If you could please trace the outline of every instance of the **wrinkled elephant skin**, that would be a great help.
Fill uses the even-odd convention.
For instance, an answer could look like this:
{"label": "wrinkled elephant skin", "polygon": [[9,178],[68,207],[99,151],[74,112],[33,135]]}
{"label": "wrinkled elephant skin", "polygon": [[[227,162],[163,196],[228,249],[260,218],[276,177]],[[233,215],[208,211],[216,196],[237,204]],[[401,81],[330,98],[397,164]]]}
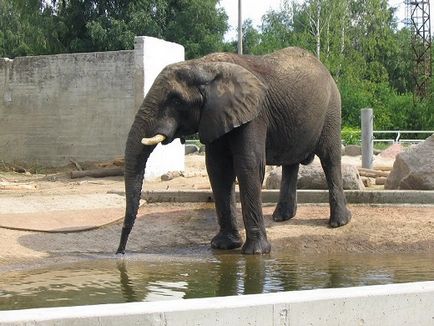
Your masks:
{"label": "wrinkled elephant skin", "polygon": [[[347,224],[352,215],[347,208],[342,185],[340,128],[341,122],[341,101],[339,92],[333,79],[327,70],[314,56],[299,48],[287,48],[269,55],[261,56],[244,56],[228,53],[211,54],[201,58],[167,66],[158,76],[138,111],[128,136],[125,157],[126,213],[118,253],[124,253],[128,237],[136,217],[147,159],[158,142],[166,144],[178,137],[184,137],[198,132],[201,141],[206,144],[206,164],[215,200],[215,205],[220,229],[211,242],[212,247],[218,249],[234,249],[242,246],[242,252],[248,254],[264,254],[270,252],[271,247],[267,237],[262,214],[261,189],[266,165],[283,165],[279,200],[273,215],[274,221],[286,221],[296,214],[296,186],[299,164],[310,164],[315,154],[320,158],[326,177],[329,189],[330,215],[329,223],[332,228]],[[236,222],[235,195],[234,186],[236,177],[239,183],[242,212],[246,235],[244,245]]]}

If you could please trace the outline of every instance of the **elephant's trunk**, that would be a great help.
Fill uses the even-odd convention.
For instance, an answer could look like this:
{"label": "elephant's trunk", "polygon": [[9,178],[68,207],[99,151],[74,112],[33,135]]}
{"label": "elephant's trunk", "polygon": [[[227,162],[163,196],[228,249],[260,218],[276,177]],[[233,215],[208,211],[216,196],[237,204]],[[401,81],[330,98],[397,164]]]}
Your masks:
{"label": "elephant's trunk", "polygon": [[127,241],[131,230],[134,224],[138,210],[144,176],[146,163],[151,153],[156,146],[157,145],[150,145],[146,146],[141,143],[142,138],[145,136],[145,130],[149,130],[145,125],[143,120],[137,115],[128,136],[125,153],[125,169],[124,176],[125,180],[126,206],[125,216],[119,246],[117,250],[117,254],[124,254]]}

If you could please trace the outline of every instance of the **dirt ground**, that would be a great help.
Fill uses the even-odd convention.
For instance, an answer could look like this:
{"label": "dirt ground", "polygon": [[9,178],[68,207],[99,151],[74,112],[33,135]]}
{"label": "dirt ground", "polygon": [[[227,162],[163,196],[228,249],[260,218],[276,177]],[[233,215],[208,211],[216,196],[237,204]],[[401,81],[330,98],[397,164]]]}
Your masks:
{"label": "dirt ground", "polygon": [[[434,205],[404,205],[394,206],[350,205],[353,215],[352,221],[346,226],[334,230],[327,226],[329,211],[328,205],[299,205],[297,216],[289,221],[277,223],[270,219],[275,205],[264,204],[264,211],[268,235],[272,245],[272,250],[290,250],[309,253],[327,253],[342,252],[365,253],[394,253],[401,252],[434,253]],[[180,254],[185,255],[198,254],[211,255],[210,240],[217,230],[213,204],[151,204],[143,203],[127,247],[128,254],[133,257],[139,253],[165,255]],[[118,214],[114,223],[85,232],[60,232],[54,233],[12,230],[0,227],[0,270],[9,270],[26,266],[80,259],[106,258],[113,257],[118,244],[122,222],[123,198],[112,203],[113,214]],[[1,214],[9,214],[11,219],[18,215],[17,198],[25,203],[44,198],[49,204],[49,198],[58,200],[68,196],[91,194],[107,199],[107,194],[121,193],[124,189],[122,177],[70,179],[65,171],[61,173],[44,175],[25,175],[13,172],[0,172],[0,202]],[[145,190],[175,190],[190,189],[203,190],[210,189],[204,168],[203,155],[188,155],[186,159],[186,177],[180,177],[165,182],[158,180],[145,182]],[[107,206],[102,199],[78,204],[65,201],[60,209],[52,205],[47,209],[58,214],[58,220],[67,215],[68,210],[81,209],[88,214],[91,209],[95,215]],[[41,207],[37,207],[34,214],[41,212]],[[242,215],[239,207],[238,217]],[[239,226],[243,222],[239,217]]]}

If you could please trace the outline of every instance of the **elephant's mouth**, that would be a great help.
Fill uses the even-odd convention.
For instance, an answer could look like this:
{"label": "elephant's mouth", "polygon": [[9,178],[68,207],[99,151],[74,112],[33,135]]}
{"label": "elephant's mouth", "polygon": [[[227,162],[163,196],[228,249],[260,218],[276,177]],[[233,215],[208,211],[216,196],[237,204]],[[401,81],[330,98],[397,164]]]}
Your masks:
{"label": "elephant's mouth", "polygon": [[160,143],[164,145],[170,144],[174,139],[179,138],[183,138],[186,136],[191,135],[197,132],[197,130],[189,130],[181,128],[178,128],[175,133],[173,133],[157,132],[153,137],[147,138],[143,138],[141,142],[145,145],[156,145]]}

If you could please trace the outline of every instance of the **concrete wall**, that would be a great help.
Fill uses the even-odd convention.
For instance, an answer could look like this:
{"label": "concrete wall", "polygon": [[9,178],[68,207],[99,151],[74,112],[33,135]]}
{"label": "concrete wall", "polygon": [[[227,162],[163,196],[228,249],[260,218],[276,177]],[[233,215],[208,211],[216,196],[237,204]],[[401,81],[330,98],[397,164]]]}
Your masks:
{"label": "concrete wall", "polygon": [[[144,97],[152,85],[159,73],[166,65],[184,60],[184,48],[176,43],[164,42],[158,39],[150,37],[136,37],[135,42],[135,48],[136,54],[135,58],[136,82],[137,87],[135,104],[138,109]],[[158,145],[148,160],[146,168],[146,173],[145,177],[150,178],[157,177],[168,171],[184,171],[184,145],[181,145],[180,140],[176,139],[171,143],[167,145]]]}
{"label": "concrete wall", "polygon": [[[148,37],[137,37],[135,50],[95,53],[84,53],[29,57],[19,57],[12,60],[0,58],[0,160],[10,163],[17,162],[55,166],[67,164],[71,158],[80,161],[95,161],[108,160],[123,155],[127,135],[135,114],[147,90],[160,70],[170,63],[184,60],[184,49],[180,45]],[[172,160],[177,162],[173,169],[183,169],[183,158]],[[183,148],[178,142],[174,154],[179,155]],[[161,173],[151,169],[148,175]]]}
{"label": "concrete wall", "polygon": [[280,293],[197,299],[178,300],[157,302],[116,304],[60,308],[48,308],[0,312],[0,325],[6,326],[33,325],[111,325],[129,325],[158,326],[193,325],[197,326],[230,325],[284,326],[309,325],[380,325],[384,326],[415,325],[421,326],[434,324],[434,282],[413,283],[333,289],[285,292]]}

